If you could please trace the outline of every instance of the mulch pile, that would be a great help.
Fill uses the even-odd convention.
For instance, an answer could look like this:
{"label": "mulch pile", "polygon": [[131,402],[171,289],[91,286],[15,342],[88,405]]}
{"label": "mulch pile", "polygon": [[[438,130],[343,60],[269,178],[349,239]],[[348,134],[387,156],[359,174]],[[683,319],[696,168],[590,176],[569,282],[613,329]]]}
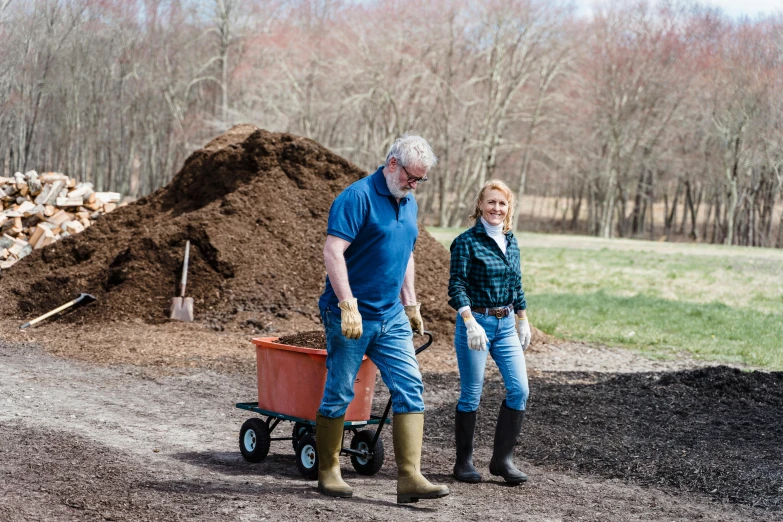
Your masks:
{"label": "mulch pile", "polygon": [[[779,511],[783,509],[783,373],[746,372],[725,367],[661,374],[623,374],[608,378],[587,374],[570,376],[604,380],[594,384],[562,384],[562,374],[553,381],[538,379],[532,381],[528,413],[516,454],[519,459],[563,469],[625,479],[641,484],[707,494],[713,498]],[[502,382],[494,380],[486,384],[476,436],[477,445],[491,447],[497,409],[504,395]],[[427,420],[438,427],[428,433],[453,433],[453,404],[433,411]],[[458,389],[458,378],[445,374],[428,374],[424,384]]]}
{"label": "mulch pile", "polygon": [[[322,251],[329,208],[334,198],[348,185],[368,173],[311,140],[292,135],[267,132],[250,125],[238,125],[192,154],[169,185],[100,219],[84,232],[37,251],[0,275],[0,313],[21,319],[37,316],[85,292],[95,294],[99,301],[76,316],[87,323],[110,320],[160,323],[168,320],[170,298],[177,294],[186,239],[191,242],[187,295],[195,299],[195,318],[217,330],[232,329],[252,334],[312,329],[320,321],[316,305],[325,281]],[[448,252],[422,228],[416,248],[417,290],[426,326],[441,335],[442,342],[450,342],[455,313],[447,306]]]}

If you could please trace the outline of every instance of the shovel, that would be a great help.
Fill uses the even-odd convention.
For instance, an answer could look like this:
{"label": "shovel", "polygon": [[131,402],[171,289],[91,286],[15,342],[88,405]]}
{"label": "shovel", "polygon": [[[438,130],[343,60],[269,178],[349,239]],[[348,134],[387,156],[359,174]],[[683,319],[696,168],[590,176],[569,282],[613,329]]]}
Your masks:
{"label": "shovel", "polygon": [[92,302],[96,301],[96,299],[93,295],[85,293],[81,293],[77,298],[26,323],[25,323],[18,328],[22,329],[26,329],[51,316],[76,305],[86,305]]}
{"label": "shovel", "polygon": [[186,241],[186,246],[182,272],[181,287],[181,296],[172,298],[170,319],[191,322],[193,321],[193,297],[185,297],[185,291],[186,287],[190,245],[190,241]]}

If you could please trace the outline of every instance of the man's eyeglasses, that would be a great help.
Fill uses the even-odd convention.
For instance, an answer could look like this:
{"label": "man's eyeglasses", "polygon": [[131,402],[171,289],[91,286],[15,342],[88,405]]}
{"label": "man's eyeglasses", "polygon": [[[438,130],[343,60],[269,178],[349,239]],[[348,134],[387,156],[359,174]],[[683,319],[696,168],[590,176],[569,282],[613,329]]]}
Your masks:
{"label": "man's eyeglasses", "polygon": [[413,181],[420,183],[426,182],[429,179],[426,175],[422,177],[417,177],[410,175],[410,174],[404,166],[400,164],[400,167],[405,171],[407,178],[407,182],[410,183]]}

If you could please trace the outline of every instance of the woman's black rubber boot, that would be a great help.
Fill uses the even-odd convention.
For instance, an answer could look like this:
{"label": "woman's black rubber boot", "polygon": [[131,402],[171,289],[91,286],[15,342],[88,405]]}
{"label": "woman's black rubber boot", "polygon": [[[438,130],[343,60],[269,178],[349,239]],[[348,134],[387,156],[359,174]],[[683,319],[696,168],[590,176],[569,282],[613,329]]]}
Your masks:
{"label": "woman's black rubber boot", "polygon": [[503,477],[507,483],[518,484],[527,481],[527,475],[516,468],[512,460],[514,446],[521,429],[525,414],[525,410],[515,410],[507,407],[504,399],[500,408],[495,435],[493,456],[490,463],[489,470],[492,475]]}
{"label": "woman's black rubber boot", "polygon": [[456,461],[453,471],[453,474],[456,479],[462,482],[473,483],[477,483],[481,481],[481,476],[475,468],[472,460],[474,436],[477,412],[463,412],[456,409],[455,419]]}

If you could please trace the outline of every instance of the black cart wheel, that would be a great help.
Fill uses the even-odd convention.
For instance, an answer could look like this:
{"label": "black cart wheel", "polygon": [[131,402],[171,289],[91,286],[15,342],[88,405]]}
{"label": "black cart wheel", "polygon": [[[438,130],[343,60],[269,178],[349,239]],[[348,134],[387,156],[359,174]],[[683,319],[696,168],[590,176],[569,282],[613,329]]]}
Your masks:
{"label": "black cart wheel", "polygon": [[292,433],[293,438],[292,443],[294,451],[296,452],[299,443],[306,434],[314,432],[314,429],[310,426],[306,424],[298,422],[295,422]]}
{"label": "black cart wheel", "polygon": [[370,430],[364,430],[357,433],[351,440],[351,449],[368,452],[371,456],[365,458],[353,455],[351,457],[351,462],[354,468],[359,474],[366,475],[374,475],[382,468],[385,456],[384,452],[383,441],[379,438],[373,450],[371,452],[375,432]]}
{"label": "black cart wheel", "polygon": [[268,454],[270,447],[270,432],[268,426],[263,420],[256,418],[250,418],[244,422],[240,430],[239,439],[240,450],[244,458],[249,461],[255,463],[260,462],[265,459]]}
{"label": "black cart wheel", "polygon": [[318,478],[318,460],[315,435],[308,433],[303,436],[297,448],[296,455],[296,461],[298,470],[303,477],[309,480],[314,480]]}

